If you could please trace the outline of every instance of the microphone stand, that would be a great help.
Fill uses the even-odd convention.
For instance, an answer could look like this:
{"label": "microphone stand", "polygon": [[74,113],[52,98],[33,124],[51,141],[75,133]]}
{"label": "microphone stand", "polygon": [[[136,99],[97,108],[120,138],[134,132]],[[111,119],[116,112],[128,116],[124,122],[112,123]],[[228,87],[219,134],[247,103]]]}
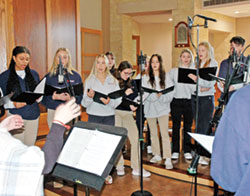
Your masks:
{"label": "microphone stand", "polygon": [[[194,18],[198,15],[195,15],[192,20],[189,16],[188,19],[189,25],[188,23],[189,31],[189,35],[192,45],[196,50],[196,56],[195,60],[196,68],[196,74],[197,78],[196,83],[196,95],[195,120],[195,131],[197,134],[198,122],[198,115],[199,107],[198,103],[199,99],[199,53],[198,49],[199,43],[199,33],[200,27],[208,28],[207,22],[206,18],[203,25],[198,24],[194,25],[193,26],[193,22]],[[195,181],[194,187],[195,186],[194,190],[195,196],[197,196],[197,172],[198,162],[200,157],[197,152],[197,142],[195,142],[195,152],[194,159],[187,170],[190,175],[194,175]],[[196,27],[197,31],[197,46],[194,45],[191,34],[191,29],[194,27]]]}
{"label": "microphone stand", "polygon": [[140,94],[140,107],[139,105],[140,113],[139,117],[140,119],[139,136],[140,149],[139,151],[140,169],[140,190],[138,191],[133,192],[131,196],[153,196],[150,192],[143,190],[143,157],[142,159],[144,145],[143,142],[144,142],[142,126],[143,120],[142,115],[143,117],[142,105],[143,107],[143,97],[142,80],[142,76],[143,66],[142,66],[145,62],[146,61],[146,57],[143,54],[141,50],[141,54],[142,55],[138,56],[138,63],[140,66],[140,86],[138,90],[139,90]]}
{"label": "microphone stand", "polygon": [[[70,81],[69,75],[67,69],[68,68],[64,68],[65,75],[64,80],[64,82],[69,93],[71,97],[76,97],[73,86],[72,85]],[[74,196],[75,196],[79,195],[77,193],[77,185],[75,182],[73,185],[74,192]],[[90,195],[89,187],[85,187],[85,195],[88,196]],[[75,119],[73,119],[72,121],[73,125],[75,123]],[[78,120],[81,120],[81,116],[80,115]]]}

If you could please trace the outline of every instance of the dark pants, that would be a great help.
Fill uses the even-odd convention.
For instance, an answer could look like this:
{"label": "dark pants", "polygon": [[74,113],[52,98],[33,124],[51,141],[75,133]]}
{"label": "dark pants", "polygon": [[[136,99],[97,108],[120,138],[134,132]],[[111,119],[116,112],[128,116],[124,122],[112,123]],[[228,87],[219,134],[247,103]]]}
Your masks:
{"label": "dark pants", "polygon": [[[207,134],[208,132],[209,124],[212,119],[213,115],[214,107],[214,96],[199,96],[198,107],[198,120],[197,133],[203,134]],[[191,100],[193,113],[193,117],[196,118],[196,96],[192,96]],[[197,151],[199,155],[206,156],[210,156],[210,155],[205,149],[200,146],[198,146]]]}
{"label": "dark pants", "polygon": [[171,107],[171,114],[173,126],[172,129],[172,144],[173,142],[172,152],[179,152],[180,150],[180,135],[181,119],[183,115],[184,129],[184,142],[183,149],[184,153],[192,151],[191,150],[191,141],[190,137],[187,133],[187,132],[191,132],[191,128],[193,119],[192,108],[191,103],[191,99],[173,99],[173,100],[170,105]]}
{"label": "dark pants", "polygon": [[95,123],[108,125],[115,126],[115,117],[114,115],[110,116],[102,116],[88,115],[88,122],[90,122]]}
{"label": "dark pants", "polygon": [[[139,131],[140,131],[140,107],[138,107],[138,109],[136,111],[136,124]],[[150,136],[151,138],[150,133],[150,129],[147,123],[147,146],[151,146],[151,141]],[[146,119],[144,113],[144,106],[142,106],[142,132],[144,128],[144,123]]]}

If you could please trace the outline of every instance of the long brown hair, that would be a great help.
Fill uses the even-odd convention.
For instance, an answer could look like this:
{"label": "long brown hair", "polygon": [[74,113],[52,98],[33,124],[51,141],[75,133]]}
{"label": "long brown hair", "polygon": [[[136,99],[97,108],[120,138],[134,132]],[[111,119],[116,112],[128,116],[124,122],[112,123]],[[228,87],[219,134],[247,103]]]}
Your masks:
{"label": "long brown hair", "polygon": [[132,69],[132,65],[127,61],[122,61],[119,65],[117,70],[116,70],[115,74],[114,74],[117,79],[119,83],[120,88],[125,88],[123,87],[130,88],[132,87],[131,81],[131,79],[129,76],[128,80],[124,81],[121,77],[120,73],[124,70],[127,69]]}
{"label": "long brown hair", "polygon": [[158,54],[153,54],[150,59],[149,66],[149,81],[152,87],[155,88],[156,84],[155,83],[155,78],[152,67],[152,60],[154,57],[158,57],[157,58],[160,64],[159,69],[160,86],[163,90],[165,87],[165,78],[166,76],[165,71],[162,64],[163,61],[161,56]]}

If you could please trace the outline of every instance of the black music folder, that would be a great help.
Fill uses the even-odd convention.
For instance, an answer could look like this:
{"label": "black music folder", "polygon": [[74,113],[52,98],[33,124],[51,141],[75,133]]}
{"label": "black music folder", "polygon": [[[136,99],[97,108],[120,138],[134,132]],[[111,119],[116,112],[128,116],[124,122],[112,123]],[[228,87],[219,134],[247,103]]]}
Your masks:
{"label": "black music folder", "polygon": [[[196,84],[192,79],[188,77],[189,74],[193,74],[196,75],[196,69],[182,68],[178,68],[178,82],[181,83]],[[210,81],[214,79],[208,74],[210,74],[215,75],[216,73],[217,67],[209,67],[207,68],[199,68],[199,75],[202,79]]]}
{"label": "black music folder", "polygon": [[52,170],[52,175],[74,183],[86,186],[100,191],[104,183],[105,179],[109,174],[115,164],[124,144],[125,144],[127,136],[127,130],[124,128],[92,123],[85,122],[79,121],[81,122],[77,122],[71,130],[66,140],[53,171]]}
{"label": "black music folder", "polygon": [[145,92],[150,93],[159,93],[166,94],[174,90],[174,86],[170,86],[172,87],[169,87],[165,89],[159,91],[157,90],[144,87],[142,87]]}
{"label": "black music folder", "polygon": [[13,101],[18,102],[24,102],[30,105],[32,104],[39,98],[43,95],[44,95],[44,89],[45,87],[46,79],[45,77],[41,80],[40,80],[35,89],[33,92],[27,91],[23,92],[15,97],[10,99]]}
{"label": "black music folder", "polygon": [[96,91],[95,90],[95,94],[93,98],[94,102],[100,103],[101,104],[105,104],[99,99],[101,98],[105,98],[106,100],[109,96],[110,99],[116,99],[123,96],[125,92],[125,90],[123,89],[119,89],[121,90],[114,91],[108,94],[104,94],[100,92]]}
{"label": "black music folder", "polygon": [[123,106],[130,107],[128,106],[132,105],[136,107],[139,107],[141,105],[139,103],[135,101],[128,98],[123,98],[122,101],[121,105],[122,104]]}
{"label": "black music folder", "polygon": [[[68,91],[69,91],[67,87],[63,87],[63,88],[51,86],[46,84],[45,89],[45,95],[54,95],[52,94],[56,91],[57,94],[64,93],[68,93]],[[72,85],[72,87],[76,96],[77,94],[78,96],[83,94],[83,83],[78,83],[80,84]]]}

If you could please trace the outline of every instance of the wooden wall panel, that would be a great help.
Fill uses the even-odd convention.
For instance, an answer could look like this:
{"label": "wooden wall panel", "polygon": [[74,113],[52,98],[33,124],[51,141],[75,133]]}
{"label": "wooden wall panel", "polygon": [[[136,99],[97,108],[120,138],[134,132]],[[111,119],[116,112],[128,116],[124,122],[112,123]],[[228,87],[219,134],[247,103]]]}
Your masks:
{"label": "wooden wall panel", "polygon": [[0,0],[0,73],[3,72],[6,68],[7,62],[6,45],[6,19],[5,4],[5,0]]}
{"label": "wooden wall panel", "polygon": [[65,47],[69,49],[71,53],[72,57],[72,65],[76,68],[78,68],[76,64],[77,62],[77,25],[77,12],[76,14],[77,6],[77,1],[69,0],[46,0],[47,20],[47,36],[48,58],[48,65],[51,66],[53,62],[53,58],[56,51],[59,47]]}
{"label": "wooden wall panel", "polygon": [[25,46],[30,50],[31,54],[31,58],[30,67],[34,69],[39,72],[40,77],[42,77],[47,73],[46,60],[46,23],[45,4],[44,0],[13,0],[13,10],[15,38],[15,45],[21,45]]}

